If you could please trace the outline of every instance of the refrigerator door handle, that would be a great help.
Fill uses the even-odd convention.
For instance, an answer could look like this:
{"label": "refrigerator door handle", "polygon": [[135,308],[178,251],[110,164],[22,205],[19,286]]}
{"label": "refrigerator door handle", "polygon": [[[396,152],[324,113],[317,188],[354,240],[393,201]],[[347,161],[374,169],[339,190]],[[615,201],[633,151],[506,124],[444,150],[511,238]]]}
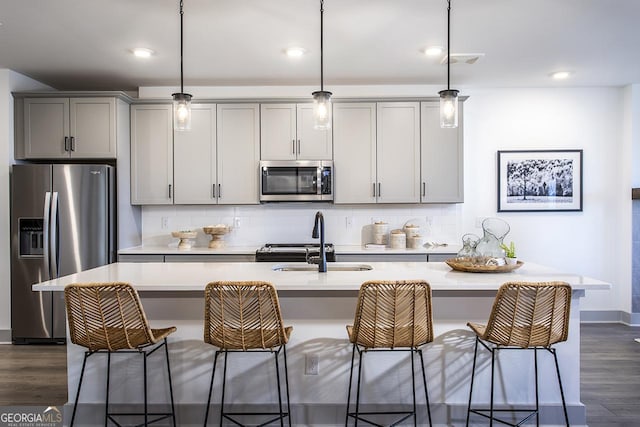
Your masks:
{"label": "refrigerator door handle", "polygon": [[52,280],[53,279],[58,277],[58,235],[57,231],[58,215],[58,192],[53,192],[51,204],[51,221],[50,225],[51,243],[50,259]]}
{"label": "refrigerator door handle", "polygon": [[46,277],[43,277],[43,280],[50,280],[51,278],[50,264],[49,245],[50,207],[51,209],[51,192],[46,192],[44,199],[43,226],[43,249],[44,271]]}

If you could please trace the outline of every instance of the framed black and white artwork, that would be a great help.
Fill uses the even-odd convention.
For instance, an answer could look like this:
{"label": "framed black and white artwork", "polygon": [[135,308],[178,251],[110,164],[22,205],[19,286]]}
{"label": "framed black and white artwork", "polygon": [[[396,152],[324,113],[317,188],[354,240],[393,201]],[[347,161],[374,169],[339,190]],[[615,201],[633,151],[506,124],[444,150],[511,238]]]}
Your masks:
{"label": "framed black and white artwork", "polygon": [[582,211],[583,207],[582,194],[582,150],[543,150],[517,151],[498,151],[498,212],[510,212]]}

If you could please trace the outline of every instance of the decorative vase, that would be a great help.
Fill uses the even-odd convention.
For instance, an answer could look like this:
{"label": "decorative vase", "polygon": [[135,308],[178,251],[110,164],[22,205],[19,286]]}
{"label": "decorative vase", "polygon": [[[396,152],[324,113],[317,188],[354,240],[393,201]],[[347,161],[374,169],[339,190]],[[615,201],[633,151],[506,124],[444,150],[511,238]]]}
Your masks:
{"label": "decorative vase", "polygon": [[477,245],[476,250],[479,256],[491,258],[505,258],[505,252],[501,247],[504,237],[509,233],[510,228],[507,222],[498,218],[486,218],[482,223],[484,234]]}
{"label": "decorative vase", "polygon": [[470,258],[472,259],[478,256],[476,248],[480,240],[480,237],[472,233],[468,233],[462,236],[462,240],[463,246],[461,250],[457,253],[456,258]]}

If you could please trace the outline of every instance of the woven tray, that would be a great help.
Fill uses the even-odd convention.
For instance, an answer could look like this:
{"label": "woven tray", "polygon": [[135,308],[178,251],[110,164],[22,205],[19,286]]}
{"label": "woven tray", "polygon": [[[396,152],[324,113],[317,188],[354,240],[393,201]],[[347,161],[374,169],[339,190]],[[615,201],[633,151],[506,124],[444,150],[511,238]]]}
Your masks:
{"label": "woven tray", "polygon": [[481,265],[473,264],[468,261],[460,261],[453,258],[444,261],[451,267],[451,268],[458,271],[480,273],[500,273],[509,272],[518,269],[525,263],[521,261],[517,261],[517,264],[497,266],[487,265]]}

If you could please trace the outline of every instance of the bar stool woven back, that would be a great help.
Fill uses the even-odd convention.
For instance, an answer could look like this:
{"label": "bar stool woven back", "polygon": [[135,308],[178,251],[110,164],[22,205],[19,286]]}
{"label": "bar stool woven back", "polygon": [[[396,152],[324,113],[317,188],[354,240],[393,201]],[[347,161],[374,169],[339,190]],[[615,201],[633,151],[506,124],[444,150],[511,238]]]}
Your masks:
{"label": "bar stool woven back", "polygon": [[[374,425],[380,425],[378,420],[372,420],[371,416],[394,415],[400,417],[392,425],[400,424],[409,417],[413,417],[415,427],[417,423],[414,352],[419,354],[429,425],[431,425],[431,416],[428,391],[422,350],[418,347],[433,341],[433,331],[431,289],[427,282],[419,280],[399,280],[397,281],[369,281],[362,284],[360,288],[353,326],[347,324],[347,332],[353,346],[348,391],[345,427],[352,417],[357,425],[359,420]],[[410,352],[412,392],[412,411],[376,411],[364,412],[360,410],[362,358],[364,353],[381,351],[401,352],[406,351]],[[356,351],[359,356],[359,367],[357,377],[355,411],[351,411],[351,392]]]}
{"label": "bar stool woven back", "polygon": [[353,327],[347,326],[350,342],[355,343],[367,348],[378,348],[417,347],[433,341],[433,332],[431,298],[431,291],[429,285],[423,281],[371,281],[363,283],[360,289]]}
{"label": "bar stool woven back", "polygon": [[[218,356],[224,355],[224,365],[220,409],[220,426],[225,419],[237,425],[244,425],[235,418],[250,416],[270,416],[261,426],[277,421],[283,426],[285,417],[291,427],[289,390],[286,346],[293,328],[284,326],[276,290],[271,283],[259,281],[250,281],[238,282],[220,281],[208,283],[205,290],[204,341],[219,348],[215,353],[205,416],[204,425],[207,426]],[[258,352],[269,353],[274,356],[278,396],[278,412],[225,412],[224,407],[226,375],[228,354],[236,352]],[[283,355],[287,411],[283,410],[283,400],[278,357],[281,351]]]}
{"label": "bar stool woven back", "polygon": [[[87,348],[84,357],[70,425],[73,427],[87,359],[94,354],[107,353],[105,427],[110,419],[114,424],[120,425],[113,416],[130,416],[135,415],[144,416],[144,426],[171,417],[172,425],[176,427],[176,422],[167,339],[167,336],[176,331],[176,327],[157,329],[150,328],[137,292],[130,284],[119,282],[102,283],[72,284],[65,287],[65,299],[71,343]],[[143,355],[144,413],[121,413],[109,412],[109,392],[111,361],[111,354],[133,353]],[[162,346],[164,349],[167,369],[171,411],[162,413],[152,413],[148,411],[147,374],[147,358]]]}
{"label": "bar stool woven back", "polygon": [[177,330],[175,327],[160,329],[150,329],[137,293],[129,283],[92,283],[90,284],[73,284],[65,287],[65,298],[71,341],[75,344],[85,347],[91,351],[104,350],[114,351],[124,349],[134,349],[154,344]]}
{"label": "bar stool woven back", "polygon": [[212,282],[207,285],[205,292],[205,323],[204,338],[205,342],[223,349],[267,349],[276,347],[287,343],[292,327],[284,328],[277,295],[273,286],[267,282]]}
{"label": "bar stool woven back", "polygon": [[[539,422],[538,369],[538,350],[547,351],[553,355],[564,414],[565,424],[569,427],[569,421],[556,352],[552,345],[567,340],[570,316],[571,294],[572,290],[569,284],[564,282],[506,282],[498,290],[487,326],[471,322],[467,324],[476,335],[466,425],[469,426],[471,413],[488,418],[492,426],[494,420],[507,425],[519,425],[526,422],[535,415],[537,425]],[[534,352],[535,397],[536,396],[535,408],[511,409],[494,408],[494,385],[496,353],[500,350],[526,350]],[[478,343],[491,353],[491,383],[489,408],[472,407],[472,399],[478,347]],[[493,415],[497,412],[529,412],[527,416],[516,424],[510,423]]]}
{"label": "bar stool woven back", "polygon": [[547,347],[553,344],[567,340],[570,310],[571,288],[566,282],[541,282],[537,283],[519,282],[507,282],[501,286],[497,295],[486,327],[473,323],[469,323],[469,327],[482,339],[496,344],[507,346],[516,346],[524,348],[533,347]]}

